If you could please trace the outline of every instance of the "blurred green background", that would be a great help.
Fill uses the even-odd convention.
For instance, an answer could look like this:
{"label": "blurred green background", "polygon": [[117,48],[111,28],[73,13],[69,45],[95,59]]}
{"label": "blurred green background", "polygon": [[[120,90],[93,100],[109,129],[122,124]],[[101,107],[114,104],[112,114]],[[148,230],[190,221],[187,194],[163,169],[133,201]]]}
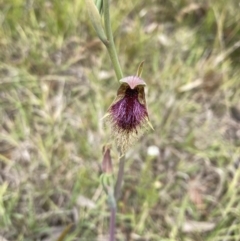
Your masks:
{"label": "blurred green background", "polygon": [[[208,1],[186,0],[172,0],[132,1],[111,1],[112,25],[120,62],[125,76],[135,74],[139,63],[145,60],[142,78],[147,82],[147,98],[150,119],[155,130],[147,132],[128,153],[123,191],[118,204],[117,229],[117,240],[138,241],[173,241],[177,240],[192,241],[240,241],[240,235],[240,127],[240,82],[239,78],[240,50],[240,10],[239,1],[212,0]],[[0,193],[0,241],[34,240],[55,241],[69,223],[75,223],[65,240],[85,240],[94,241],[107,240],[109,214],[105,195],[99,182],[102,146],[111,139],[109,127],[103,125],[101,119],[115,96],[118,86],[106,49],[96,36],[89,20],[83,0],[0,0]],[[117,173],[117,152],[113,150],[114,168]]]}

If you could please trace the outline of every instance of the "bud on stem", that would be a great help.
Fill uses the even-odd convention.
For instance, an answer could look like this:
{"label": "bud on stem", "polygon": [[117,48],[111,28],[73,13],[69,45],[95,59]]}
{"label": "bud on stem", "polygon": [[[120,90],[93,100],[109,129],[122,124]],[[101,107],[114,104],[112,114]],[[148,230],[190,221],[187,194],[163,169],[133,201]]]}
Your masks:
{"label": "bud on stem", "polygon": [[102,171],[103,173],[100,178],[101,183],[104,189],[104,190],[108,196],[111,195],[112,195],[114,188],[114,183],[113,172],[112,161],[110,153],[110,145],[107,145],[103,147],[103,154],[102,167]]}

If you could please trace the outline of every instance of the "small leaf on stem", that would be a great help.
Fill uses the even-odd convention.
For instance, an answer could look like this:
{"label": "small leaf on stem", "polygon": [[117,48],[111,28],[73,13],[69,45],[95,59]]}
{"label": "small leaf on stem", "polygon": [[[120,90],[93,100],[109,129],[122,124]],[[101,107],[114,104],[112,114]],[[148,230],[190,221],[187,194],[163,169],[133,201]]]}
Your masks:
{"label": "small leaf on stem", "polygon": [[85,0],[86,3],[89,16],[90,19],[97,34],[100,39],[105,45],[108,44],[108,41],[105,33],[104,30],[102,23],[100,14],[97,7],[96,6],[93,0]]}

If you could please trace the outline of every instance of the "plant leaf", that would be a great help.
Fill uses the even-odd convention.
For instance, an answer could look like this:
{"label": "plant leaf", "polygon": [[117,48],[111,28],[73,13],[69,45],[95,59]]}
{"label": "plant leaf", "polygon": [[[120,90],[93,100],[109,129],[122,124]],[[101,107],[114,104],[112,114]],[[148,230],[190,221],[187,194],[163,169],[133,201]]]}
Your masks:
{"label": "plant leaf", "polygon": [[98,36],[104,44],[107,44],[108,42],[106,35],[104,31],[102,23],[100,14],[93,0],[85,0],[89,16],[90,19],[96,32]]}

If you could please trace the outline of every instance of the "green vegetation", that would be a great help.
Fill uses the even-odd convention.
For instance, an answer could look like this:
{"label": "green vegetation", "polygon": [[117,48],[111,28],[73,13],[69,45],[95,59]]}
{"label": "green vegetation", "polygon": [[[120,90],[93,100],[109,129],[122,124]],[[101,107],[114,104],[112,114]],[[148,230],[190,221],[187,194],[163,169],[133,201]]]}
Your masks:
{"label": "green vegetation", "polygon": [[[177,0],[130,1],[112,1],[111,10],[112,26],[124,76],[135,74],[139,63],[145,60],[142,77],[148,85],[147,97],[150,118],[155,130],[145,134],[128,154],[126,166],[124,187],[118,205],[117,228],[116,240],[145,241],[240,241],[240,94],[239,66],[240,42],[240,7],[238,1],[216,1]],[[0,177],[0,240],[29,241],[35,240],[50,241],[56,240],[70,223],[75,223],[65,240],[107,241],[109,213],[105,195],[99,181],[103,144],[111,140],[109,128],[100,121],[116,94],[118,84],[105,47],[98,39],[89,20],[83,0],[51,0],[0,0]],[[112,159],[117,160],[116,150]]]}

